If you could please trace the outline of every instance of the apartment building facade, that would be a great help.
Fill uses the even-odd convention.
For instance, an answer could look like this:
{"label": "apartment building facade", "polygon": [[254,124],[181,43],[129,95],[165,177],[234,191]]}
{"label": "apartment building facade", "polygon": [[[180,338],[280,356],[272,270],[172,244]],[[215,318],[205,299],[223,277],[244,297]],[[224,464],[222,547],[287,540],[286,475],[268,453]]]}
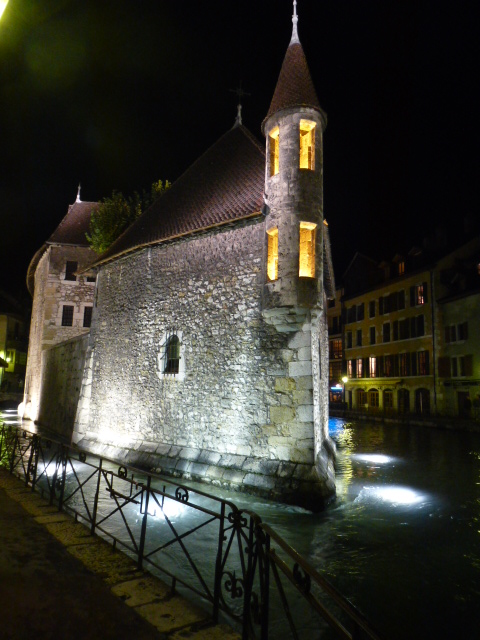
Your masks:
{"label": "apartment building facade", "polygon": [[[480,237],[475,236],[472,240],[441,257],[432,258],[419,249],[413,249],[407,257],[398,255],[390,262],[377,263],[365,256],[357,253],[345,273],[343,294],[337,291],[337,299],[329,311],[330,371],[330,402],[337,400],[336,387],[349,410],[383,415],[454,416],[473,418],[480,413],[480,339],[478,331],[480,316]],[[338,354],[342,348],[343,356],[340,368]]]}

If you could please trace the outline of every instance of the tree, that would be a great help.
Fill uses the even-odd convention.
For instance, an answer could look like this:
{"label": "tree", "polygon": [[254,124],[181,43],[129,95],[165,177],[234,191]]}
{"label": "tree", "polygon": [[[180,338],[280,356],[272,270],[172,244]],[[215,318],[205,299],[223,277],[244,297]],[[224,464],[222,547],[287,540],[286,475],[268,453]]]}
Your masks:
{"label": "tree", "polygon": [[86,238],[91,248],[98,254],[104,253],[123,232],[159,197],[170,187],[170,182],[158,180],[151,185],[150,192],[143,191],[141,195],[137,192],[127,198],[120,192],[114,190],[111,196],[101,200],[98,207],[92,211],[89,228]]}

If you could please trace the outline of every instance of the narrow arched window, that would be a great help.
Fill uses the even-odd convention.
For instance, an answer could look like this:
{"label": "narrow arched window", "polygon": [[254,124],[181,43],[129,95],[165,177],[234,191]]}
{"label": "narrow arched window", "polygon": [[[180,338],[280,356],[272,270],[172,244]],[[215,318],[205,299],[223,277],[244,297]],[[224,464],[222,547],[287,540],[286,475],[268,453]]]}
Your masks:
{"label": "narrow arched window", "polygon": [[277,126],[269,132],[268,140],[269,146],[269,173],[270,177],[278,174],[279,170],[279,127]]}
{"label": "narrow arched window", "polygon": [[165,355],[164,360],[165,364],[164,369],[164,373],[174,374],[178,374],[179,370],[180,354],[180,341],[177,335],[171,335],[168,339],[165,345]]}
{"label": "narrow arched window", "polygon": [[315,170],[315,122],[301,119],[300,124],[300,168],[304,169]]}

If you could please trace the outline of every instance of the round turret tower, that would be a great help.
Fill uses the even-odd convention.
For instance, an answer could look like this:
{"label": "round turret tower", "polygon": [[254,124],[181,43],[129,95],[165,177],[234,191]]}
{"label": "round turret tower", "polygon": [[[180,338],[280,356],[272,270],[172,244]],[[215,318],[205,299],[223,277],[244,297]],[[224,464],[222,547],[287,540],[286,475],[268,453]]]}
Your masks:
{"label": "round turret tower", "polygon": [[320,106],[312,81],[303,49],[298,38],[296,4],[295,0],[292,36],[282,67],[269,111],[262,125],[266,140],[265,198],[267,207],[267,270],[263,310],[266,321],[274,324],[279,331],[294,331],[301,327],[310,309],[323,307],[323,133],[326,126],[326,116]]}

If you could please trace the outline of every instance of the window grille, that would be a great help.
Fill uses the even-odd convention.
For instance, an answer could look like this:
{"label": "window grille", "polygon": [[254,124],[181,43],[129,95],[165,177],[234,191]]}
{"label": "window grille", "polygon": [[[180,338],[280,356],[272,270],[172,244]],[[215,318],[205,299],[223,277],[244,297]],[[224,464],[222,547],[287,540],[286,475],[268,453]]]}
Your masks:
{"label": "window grille", "polygon": [[172,374],[174,375],[179,373],[180,353],[180,347],[181,345],[180,340],[176,334],[176,331],[172,329],[167,332],[165,344],[164,363],[163,373],[168,374]]}
{"label": "window grille", "polygon": [[62,315],[62,326],[72,326],[73,324],[74,306],[69,305],[65,305],[63,306]]}

